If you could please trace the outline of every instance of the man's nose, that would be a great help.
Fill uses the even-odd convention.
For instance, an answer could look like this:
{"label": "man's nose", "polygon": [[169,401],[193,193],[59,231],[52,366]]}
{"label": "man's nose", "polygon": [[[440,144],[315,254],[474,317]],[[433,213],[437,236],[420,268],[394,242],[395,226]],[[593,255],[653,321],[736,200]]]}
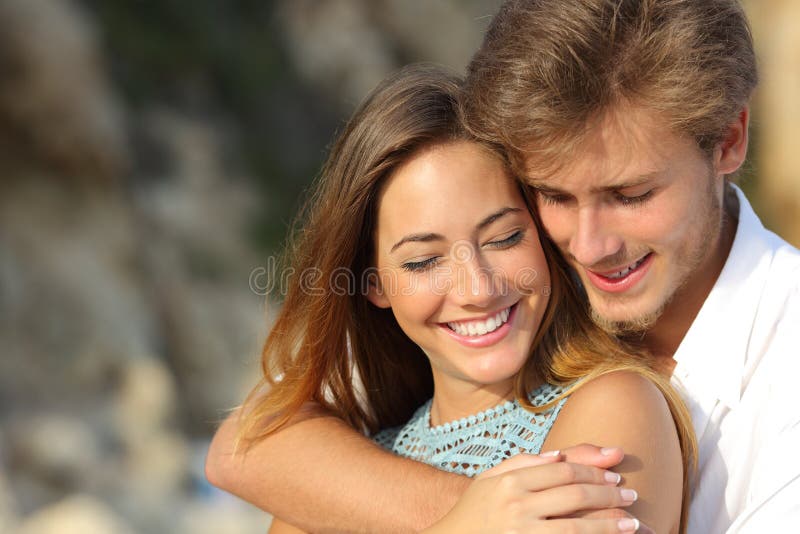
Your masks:
{"label": "man's nose", "polygon": [[580,265],[587,267],[591,267],[606,258],[619,252],[623,244],[623,240],[608,214],[603,213],[602,206],[590,205],[582,207],[577,211],[575,224],[569,246],[569,252]]}

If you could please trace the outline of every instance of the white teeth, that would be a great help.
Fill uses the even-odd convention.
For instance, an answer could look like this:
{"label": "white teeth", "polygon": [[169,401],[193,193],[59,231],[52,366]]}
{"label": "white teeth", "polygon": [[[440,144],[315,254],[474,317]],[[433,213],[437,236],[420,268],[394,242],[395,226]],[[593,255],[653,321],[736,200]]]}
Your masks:
{"label": "white teeth", "polygon": [[637,268],[643,262],[646,256],[631,265],[620,271],[606,276],[608,278],[613,279],[617,279],[622,278],[626,276],[631,272]]}
{"label": "white teeth", "polygon": [[494,316],[482,321],[462,322],[450,322],[446,324],[454,331],[460,335],[465,336],[475,336],[484,335],[495,330],[501,326],[507,321],[510,314],[510,308],[506,308],[498,313]]}

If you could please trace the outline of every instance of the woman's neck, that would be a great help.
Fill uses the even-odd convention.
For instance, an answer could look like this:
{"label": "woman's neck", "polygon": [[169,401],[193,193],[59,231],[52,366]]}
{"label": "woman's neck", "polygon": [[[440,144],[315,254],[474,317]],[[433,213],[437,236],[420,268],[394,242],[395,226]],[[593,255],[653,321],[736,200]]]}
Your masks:
{"label": "woman's neck", "polygon": [[437,426],[463,418],[486,410],[514,398],[514,383],[513,379],[490,385],[476,384],[461,380],[434,372],[434,393],[430,413],[430,426]]}

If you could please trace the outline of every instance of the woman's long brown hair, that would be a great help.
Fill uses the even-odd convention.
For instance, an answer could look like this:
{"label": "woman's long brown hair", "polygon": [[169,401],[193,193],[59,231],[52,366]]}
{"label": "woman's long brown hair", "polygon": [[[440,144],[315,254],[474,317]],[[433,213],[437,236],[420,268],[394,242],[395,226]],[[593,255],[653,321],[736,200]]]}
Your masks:
{"label": "woman's long brown hair", "polygon": [[[471,138],[464,127],[459,110],[460,79],[431,66],[409,66],[386,79],[367,97],[335,141],[311,197],[300,214],[301,228],[292,234],[283,266],[292,270],[282,308],[262,350],[262,379],[246,399],[241,417],[239,438],[245,450],[285,425],[309,400],[317,403],[363,433],[406,423],[416,409],[434,394],[430,364],[423,351],[404,334],[390,310],[373,307],[366,298],[367,280],[374,261],[373,242],[379,192],[389,174],[422,147]],[[688,411],[667,379],[653,370],[649,359],[598,328],[589,317],[587,305],[570,279],[569,267],[541,228],[529,191],[521,184],[520,189],[533,214],[551,273],[551,296],[525,368],[519,375],[514,391],[520,403],[535,411],[548,407],[532,407],[526,399],[535,379],[570,386],[568,393],[595,377],[617,370],[631,371],[647,377],[663,392],[675,421],[684,462],[684,515],[689,494],[688,480],[696,458],[696,444]],[[498,147],[489,147],[499,157],[504,158]]]}

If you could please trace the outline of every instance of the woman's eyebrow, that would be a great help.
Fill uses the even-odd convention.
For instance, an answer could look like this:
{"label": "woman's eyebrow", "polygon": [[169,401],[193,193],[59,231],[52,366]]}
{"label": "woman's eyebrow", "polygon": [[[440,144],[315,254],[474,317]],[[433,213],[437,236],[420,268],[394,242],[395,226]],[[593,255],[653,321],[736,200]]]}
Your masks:
{"label": "woman's eyebrow", "polygon": [[406,236],[401,239],[391,248],[390,253],[394,252],[397,248],[406,243],[411,242],[421,242],[442,241],[445,239],[443,235],[432,233],[421,233],[419,234],[411,234]]}
{"label": "woman's eyebrow", "polygon": [[480,230],[484,228],[494,222],[498,219],[509,213],[518,212],[524,211],[520,208],[508,207],[504,207],[483,219],[477,226],[477,229]]}
{"label": "woman's eyebrow", "polygon": [[[421,242],[444,241],[445,237],[440,234],[432,233],[420,233],[416,234],[410,234],[405,236],[392,246],[390,253],[394,252],[398,248],[405,243],[414,242]],[[519,212],[523,209],[511,207],[504,207],[483,219],[477,226],[478,230],[482,229],[494,222],[508,213]]]}

